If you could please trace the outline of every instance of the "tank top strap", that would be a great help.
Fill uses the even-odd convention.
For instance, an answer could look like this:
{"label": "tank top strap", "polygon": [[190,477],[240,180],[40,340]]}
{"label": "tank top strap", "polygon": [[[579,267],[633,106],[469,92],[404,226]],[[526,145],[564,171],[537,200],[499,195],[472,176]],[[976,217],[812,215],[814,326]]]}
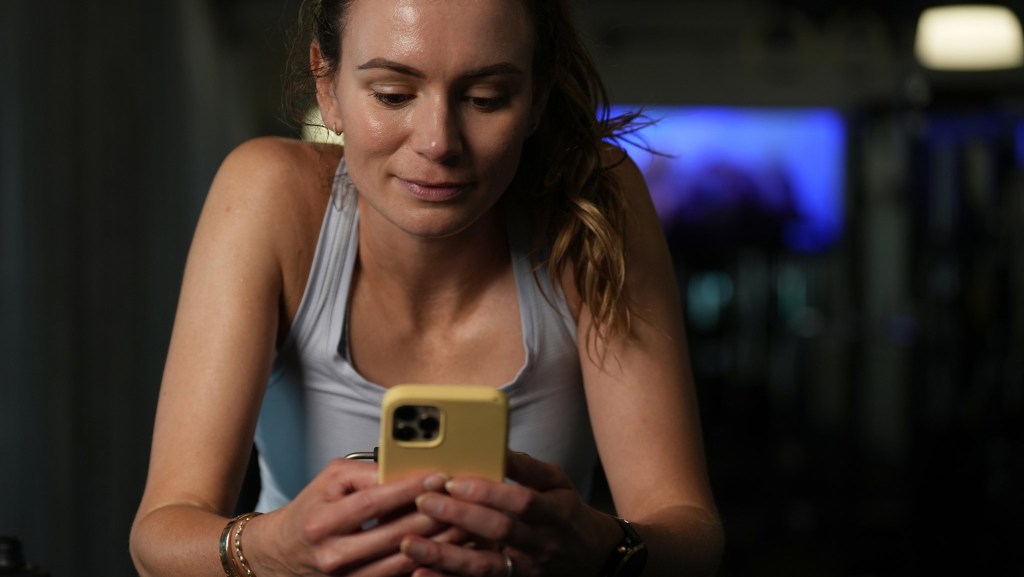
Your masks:
{"label": "tank top strap", "polygon": [[282,348],[336,345],[341,341],[346,306],[358,249],[358,226],[357,193],[348,176],[345,159],[341,158],[335,174],[330,201],[324,216],[304,294],[288,336]]}

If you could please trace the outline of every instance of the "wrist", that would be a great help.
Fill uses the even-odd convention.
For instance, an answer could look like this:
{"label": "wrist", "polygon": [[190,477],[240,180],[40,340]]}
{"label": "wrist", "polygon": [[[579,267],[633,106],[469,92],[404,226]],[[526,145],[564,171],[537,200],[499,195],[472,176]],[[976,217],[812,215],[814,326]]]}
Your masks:
{"label": "wrist", "polygon": [[622,532],[613,514],[601,513],[601,522],[598,524],[600,537],[598,541],[599,545],[594,551],[594,555],[599,571],[603,566],[609,552],[613,550],[619,543],[622,539]]}
{"label": "wrist", "polygon": [[244,564],[240,562],[236,553],[239,549],[240,529],[252,518],[258,515],[258,513],[247,513],[235,517],[227,521],[221,533],[219,540],[219,551],[220,561],[223,572],[226,577],[239,577],[245,575]]}
{"label": "wrist", "polygon": [[242,516],[237,522],[234,532],[234,538],[232,543],[236,570],[239,577],[256,577],[251,568],[242,544],[243,536],[246,527],[251,520],[261,515],[261,513],[254,512]]}
{"label": "wrist", "polygon": [[618,539],[612,547],[599,573],[599,577],[639,577],[645,568],[648,554],[644,540],[634,526],[627,520],[617,517],[611,517],[618,530]]}
{"label": "wrist", "polygon": [[237,516],[227,521],[221,533],[219,540],[219,553],[222,570],[226,577],[256,577],[249,565],[242,546],[242,539],[245,528],[251,520],[262,514],[257,512],[252,512]]}
{"label": "wrist", "polygon": [[[244,549],[244,558],[252,574],[259,577],[268,577],[280,574],[278,567],[274,562],[275,541],[267,535],[269,517],[265,515],[260,516],[252,518],[245,527],[242,545]],[[239,577],[247,577],[246,573],[240,572]]]}

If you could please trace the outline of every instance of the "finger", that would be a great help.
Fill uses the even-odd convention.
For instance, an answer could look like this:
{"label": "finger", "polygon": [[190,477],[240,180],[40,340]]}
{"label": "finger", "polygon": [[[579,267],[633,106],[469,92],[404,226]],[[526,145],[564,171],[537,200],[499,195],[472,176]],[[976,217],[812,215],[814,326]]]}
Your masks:
{"label": "finger", "polygon": [[336,499],[356,491],[369,488],[378,484],[378,468],[376,464],[338,458],[333,460],[325,469],[324,480],[326,484],[326,495],[328,499]]}
{"label": "finger", "polygon": [[[370,488],[380,484],[379,477],[379,469],[378,464],[339,458],[332,461],[325,470],[326,474],[327,493],[332,496],[340,497],[356,491]],[[413,478],[418,479],[425,477],[433,482],[424,483],[427,490],[440,490],[448,477],[440,474],[426,472],[419,475],[414,475]]]}
{"label": "finger", "polygon": [[460,500],[477,503],[515,515],[527,523],[540,524],[560,523],[564,517],[563,508],[554,497],[525,486],[508,483],[493,483],[482,479],[470,478],[456,478],[445,484],[448,494]]}
{"label": "finger", "polygon": [[[434,474],[426,477],[423,481],[423,491],[443,491],[445,483],[450,479],[446,475],[442,474]],[[399,516],[406,514],[415,508],[413,504],[409,504],[408,506],[404,506],[388,514],[381,517],[379,521],[384,522]]]}
{"label": "finger", "polygon": [[310,542],[316,542],[332,534],[345,534],[359,530],[366,522],[382,517],[412,505],[416,497],[425,491],[424,485],[430,474],[424,474],[385,484],[376,484],[358,491],[352,492],[337,500],[331,501],[316,509],[305,527],[306,535]]}
{"label": "finger", "polygon": [[425,493],[416,499],[417,510],[436,520],[459,528],[471,534],[493,542],[514,543],[517,547],[528,550],[540,547],[541,532],[531,530],[517,519],[500,510],[484,505],[464,501],[445,495],[434,493]]}
{"label": "finger", "polygon": [[540,491],[546,491],[561,488],[574,488],[562,469],[555,465],[532,458],[527,453],[508,451],[506,458],[506,473],[509,478],[518,483]]}
{"label": "finger", "polygon": [[496,551],[501,549],[500,543],[479,536],[473,535],[457,527],[450,527],[439,533],[431,537],[432,540],[443,543],[447,543],[471,549],[486,550],[492,550]]}
{"label": "finger", "polygon": [[366,564],[360,567],[355,568],[345,573],[348,577],[380,577],[385,576],[408,575],[412,573],[417,567],[417,563],[401,551],[380,559]]}
{"label": "finger", "polygon": [[449,526],[431,537],[435,541],[463,546],[472,545],[471,540],[471,536],[463,529]]}
{"label": "finger", "polygon": [[402,541],[401,548],[402,552],[416,562],[426,566],[430,571],[417,571],[414,575],[444,574],[503,577],[507,574],[506,558],[502,553],[488,550],[484,551],[466,548],[415,537],[408,537]]}
{"label": "finger", "polygon": [[428,538],[436,535],[445,529],[444,525],[420,513],[413,513],[385,525],[380,525],[360,533],[330,537],[318,546],[315,553],[317,567],[321,572],[329,574],[342,569],[360,566],[395,554],[399,552],[403,538],[412,535]]}

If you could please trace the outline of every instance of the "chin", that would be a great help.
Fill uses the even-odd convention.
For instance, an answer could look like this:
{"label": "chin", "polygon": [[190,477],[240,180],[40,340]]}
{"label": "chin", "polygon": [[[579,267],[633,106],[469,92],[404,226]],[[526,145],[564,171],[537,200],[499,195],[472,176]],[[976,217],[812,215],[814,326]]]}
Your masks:
{"label": "chin", "polygon": [[418,218],[414,217],[406,220],[402,223],[394,223],[411,235],[423,239],[445,239],[455,237],[487,225],[493,221],[484,214],[472,215],[463,214],[459,215],[453,214],[442,215],[437,213],[445,211],[441,210],[428,210],[423,212],[436,214],[423,214]]}

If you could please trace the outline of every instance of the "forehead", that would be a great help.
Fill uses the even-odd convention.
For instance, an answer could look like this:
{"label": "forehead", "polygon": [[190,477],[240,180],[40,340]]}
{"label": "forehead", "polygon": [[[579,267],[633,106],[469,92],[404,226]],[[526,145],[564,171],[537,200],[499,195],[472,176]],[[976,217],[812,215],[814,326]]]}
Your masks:
{"label": "forehead", "polygon": [[350,7],[342,40],[342,59],[348,59],[346,66],[356,66],[368,59],[382,57],[419,67],[440,67],[486,65],[498,61],[511,61],[527,69],[532,58],[534,39],[533,25],[522,0],[357,0]]}

